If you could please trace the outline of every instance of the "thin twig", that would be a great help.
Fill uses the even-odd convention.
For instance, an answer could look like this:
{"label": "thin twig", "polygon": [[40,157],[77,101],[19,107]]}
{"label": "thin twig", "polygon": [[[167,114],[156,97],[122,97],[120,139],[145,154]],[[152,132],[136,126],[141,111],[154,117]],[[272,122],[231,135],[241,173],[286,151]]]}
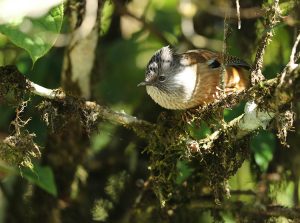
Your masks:
{"label": "thin twig", "polygon": [[292,48],[292,49],[290,57],[290,62],[295,63],[296,59],[296,55],[298,44],[299,46],[300,38],[300,31]]}
{"label": "thin twig", "polygon": [[31,118],[29,118],[26,120],[22,120],[21,115],[24,111],[24,110],[27,106],[28,103],[30,99],[29,100],[21,102],[20,106],[16,108],[16,116],[14,121],[12,121],[13,126],[14,124],[15,130],[17,135],[21,135],[21,128],[24,128],[31,120]]}
{"label": "thin twig", "polygon": [[241,29],[241,20],[240,11],[240,7],[239,0],[236,0],[236,8],[237,12],[238,24],[238,29]]}
{"label": "thin twig", "polygon": [[222,90],[222,94],[224,94],[225,84],[225,74],[226,70],[227,56],[227,43],[229,35],[229,25],[227,19],[228,21],[227,14],[228,14],[226,10],[226,12],[224,20],[224,30],[223,39],[222,56],[222,68],[220,74],[220,87]]}
{"label": "thin twig", "polygon": [[290,57],[290,60],[286,67],[283,71],[281,75],[279,86],[281,86],[284,82],[285,77],[287,72],[291,72],[294,68],[295,70],[299,64],[296,64],[296,63],[299,58],[296,58],[300,55],[296,55],[300,53],[299,51],[297,54],[297,48],[299,44],[300,40],[300,33],[299,33],[293,46],[292,49]]}
{"label": "thin twig", "polygon": [[28,87],[31,92],[32,93],[36,95],[40,96],[44,98],[51,99],[49,100],[57,99],[61,100],[65,98],[66,96],[66,94],[62,91],[50,89],[46,88],[31,81],[27,79],[26,78],[26,82]]}

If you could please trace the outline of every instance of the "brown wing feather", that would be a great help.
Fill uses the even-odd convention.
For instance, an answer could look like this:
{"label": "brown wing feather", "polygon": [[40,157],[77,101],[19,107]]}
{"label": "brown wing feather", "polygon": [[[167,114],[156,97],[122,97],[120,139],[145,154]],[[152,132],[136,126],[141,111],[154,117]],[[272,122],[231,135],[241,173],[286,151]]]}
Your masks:
{"label": "brown wing feather", "polygon": [[181,55],[189,60],[191,64],[200,63],[206,63],[213,60],[219,61],[217,62],[222,65],[222,61],[225,60],[224,64],[226,65],[224,66],[232,66],[241,67],[248,70],[252,67],[248,64],[248,63],[241,59],[237,57],[225,54],[224,59],[222,53],[216,52],[211,51],[203,49],[199,49],[195,50],[191,50]]}
{"label": "brown wing feather", "polygon": [[189,61],[190,65],[192,65],[198,63],[207,63],[209,60],[214,59],[221,59],[219,53],[214,52],[212,51],[200,49],[196,50],[192,50],[188,51],[187,52],[182,54],[183,58],[185,58]]}
{"label": "brown wing feather", "polygon": [[[220,72],[222,72],[221,66],[216,68],[209,67],[210,60],[216,60],[221,64],[222,58],[222,54],[206,50],[192,50],[183,54],[183,64],[190,65],[197,64],[197,83],[194,92],[195,97],[192,103],[198,105],[208,103],[214,101],[219,93],[218,86],[220,86]],[[228,94],[241,91],[245,89],[249,86],[249,74],[247,70],[251,67],[247,63],[239,58],[227,55],[226,58],[227,62],[225,64],[226,68],[225,79],[225,92]]]}

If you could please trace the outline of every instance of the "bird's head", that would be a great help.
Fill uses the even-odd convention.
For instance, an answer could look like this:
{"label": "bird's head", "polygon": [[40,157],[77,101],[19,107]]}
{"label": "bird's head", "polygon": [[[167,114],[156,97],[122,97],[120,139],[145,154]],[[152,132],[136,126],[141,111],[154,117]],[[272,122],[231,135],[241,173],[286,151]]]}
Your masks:
{"label": "bird's head", "polygon": [[137,85],[140,86],[154,87],[161,91],[167,92],[170,91],[170,86],[172,86],[173,79],[174,75],[178,72],[175,71],[178,69],[178,55],[175,53],[173,51],[169,46],[166,46],[155,52],[155,53],[150,60],[147,66],[145,74],[145,80]]}

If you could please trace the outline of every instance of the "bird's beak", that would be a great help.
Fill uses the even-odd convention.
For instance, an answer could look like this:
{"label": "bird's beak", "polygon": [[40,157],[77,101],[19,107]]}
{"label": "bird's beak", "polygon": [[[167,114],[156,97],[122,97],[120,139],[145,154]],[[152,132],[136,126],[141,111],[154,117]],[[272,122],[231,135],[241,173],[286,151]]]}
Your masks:
{"label": "bird's beak", "polygon": [[142,86],[146,86],[148,83],[144,81],[140,83],[136,86],[138,87]]}
{"label": "bird's beak", "polygon": [[152,74],[148,75],[150,74],[147,74],[145,80],[137,85],[137,87],[144,86],[148,86],[153,85],[154,82],[156,78],[156,76]]}

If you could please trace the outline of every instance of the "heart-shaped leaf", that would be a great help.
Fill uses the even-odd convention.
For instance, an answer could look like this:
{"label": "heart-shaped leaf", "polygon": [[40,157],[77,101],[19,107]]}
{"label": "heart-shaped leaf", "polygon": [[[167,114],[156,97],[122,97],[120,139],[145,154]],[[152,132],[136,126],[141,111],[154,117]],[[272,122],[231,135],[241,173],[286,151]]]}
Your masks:
{"label": "heart-shaped leaf", "polygon": [[47,14],[42,17],[38,18],[33,18],[25,17],[20,20],[22,21],[17,23],[15,22],[4,23],[0,24],[0,32],[7,36],[10,40],[12,42],[19,47],[25,49],[29,54],[34,64],[37,60],[48,52],[54,44],[60,32],[62,24],[63,16],[63,3],[50,10]]}
{"label": "heart-shaped leaf", "polygon": [[33,169],[26,168],[22,168],[21,171],[21,175],[25,178],[30,182],[35,184],[49,193],[55,196],[57,196],[57,190],[55,181],[53,173],[51,168],[47,166],[44,166],[34,165]]}

